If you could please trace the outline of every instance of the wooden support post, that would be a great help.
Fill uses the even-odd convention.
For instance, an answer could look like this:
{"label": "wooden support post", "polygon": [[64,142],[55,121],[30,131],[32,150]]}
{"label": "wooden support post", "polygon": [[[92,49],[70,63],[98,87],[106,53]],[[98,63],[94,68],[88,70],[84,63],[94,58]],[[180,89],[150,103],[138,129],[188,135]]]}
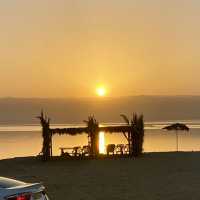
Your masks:
{"label": "wooden support post", "polygon": [[87,123],[88,133],[88,140],[90,151],[90,155],[93,157],[97,157],[99,154],[99,136],[98,138],[99,134],[99,125],[98,123],[93,116],[92,117],[88,117],[88,121],[84,121]]}
{"label": "wooden support post", "polygon": [[44,118],[43,110],[38,118],[40,119],[40,121],[42,128],[43,143],[42,152],[42,157],[44,161],[46,161],[50,159],[52,155],[52,135],[51,131],[49,127],[50,123],[50,119],[45,116]]}

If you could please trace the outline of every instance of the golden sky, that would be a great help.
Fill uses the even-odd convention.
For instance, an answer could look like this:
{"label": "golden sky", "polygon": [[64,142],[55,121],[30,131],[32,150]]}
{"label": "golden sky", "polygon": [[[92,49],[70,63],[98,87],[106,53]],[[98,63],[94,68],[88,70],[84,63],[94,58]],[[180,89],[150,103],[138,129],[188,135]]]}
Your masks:
{"label": "golden sky", "polygon": [[0,96],[31,97],[78,97],[95,95],[95,87],[100,84],[108,88],[108,95],[113,96],[142,95],[161,95],[200,94],[200,55],[200,28],[199,24],[200,18],[200,0],[96,0],[44,0],[40,1],[32,0],[1,0],[0,5],[0,87]]}

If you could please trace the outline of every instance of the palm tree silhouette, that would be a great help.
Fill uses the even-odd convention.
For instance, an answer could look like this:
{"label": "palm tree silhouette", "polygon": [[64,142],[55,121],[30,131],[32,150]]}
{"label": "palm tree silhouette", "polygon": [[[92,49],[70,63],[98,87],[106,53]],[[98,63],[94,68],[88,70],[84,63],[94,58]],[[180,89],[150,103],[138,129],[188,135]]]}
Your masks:
{"label": "palm tree silhouette", "polygon": [[127,116],[123,114],[120,116],[123,118],[127,125],[131,127],[131,131],[129,132],[128,132],[129,150],[130,155],[137,157],[137,156],[141,155],[143,150],[144,134],[144,124],[143,115],[139,115],[139,116],[135,113],[133,113],[133,115],[131,119],[129,120]]}

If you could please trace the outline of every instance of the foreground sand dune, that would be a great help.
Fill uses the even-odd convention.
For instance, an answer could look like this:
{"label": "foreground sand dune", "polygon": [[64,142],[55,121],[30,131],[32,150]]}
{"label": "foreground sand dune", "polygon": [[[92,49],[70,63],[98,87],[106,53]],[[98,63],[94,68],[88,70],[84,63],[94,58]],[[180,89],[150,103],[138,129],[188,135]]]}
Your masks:
{"label": "foreground sand dune", "polygon": [[147,200],[168,200],[174,199],[183,200],[200,199],[200,153],[152,153],[150,154],[145,154],[142,158],[134,160],[130,159],[103,160],[79,161],[56,161],[44,163],[33,158],[19,158],[4,160],[0,160],[0,175],[3,176],[15,178],[29,182],[36,181],[43,182],[47,189],[52,200],[63,200],[67,199],[80,200],[124,200],[128,199]]}

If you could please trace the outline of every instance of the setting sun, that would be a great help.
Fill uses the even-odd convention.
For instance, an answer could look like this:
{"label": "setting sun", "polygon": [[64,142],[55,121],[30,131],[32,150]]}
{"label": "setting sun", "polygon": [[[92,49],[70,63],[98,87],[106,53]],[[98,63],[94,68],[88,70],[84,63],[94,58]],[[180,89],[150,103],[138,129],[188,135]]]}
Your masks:
{"label": "setting sun", "polygon": [[96,90],[96,94],[101,97],[105,96],[107,91],[106,90],[105,88],[101,86],[102,87],[98,87]]}

